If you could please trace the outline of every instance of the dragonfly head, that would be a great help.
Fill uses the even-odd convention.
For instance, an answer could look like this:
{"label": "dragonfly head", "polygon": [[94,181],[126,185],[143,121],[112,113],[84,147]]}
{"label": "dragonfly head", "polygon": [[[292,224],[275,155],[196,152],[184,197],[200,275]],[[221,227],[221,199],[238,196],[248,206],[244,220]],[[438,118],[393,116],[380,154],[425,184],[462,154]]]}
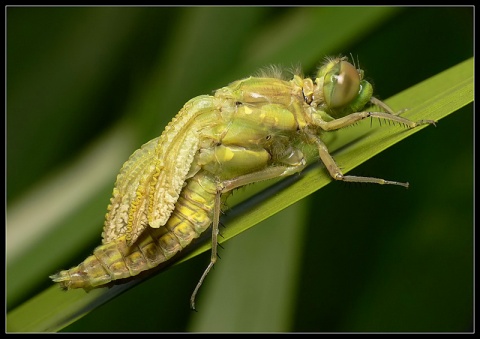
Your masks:
{"label": "dragonfly head", "polygon": [[370,99],[373,92],[372,85],[363,79],[363,70],[357,68],[344,57],[342,58],[329,59],[319,70],[317,74],[316,81],[317,86],[322,86],[321,91],[323,95],[324,108],[333,116],[342,116],[362,109]]}

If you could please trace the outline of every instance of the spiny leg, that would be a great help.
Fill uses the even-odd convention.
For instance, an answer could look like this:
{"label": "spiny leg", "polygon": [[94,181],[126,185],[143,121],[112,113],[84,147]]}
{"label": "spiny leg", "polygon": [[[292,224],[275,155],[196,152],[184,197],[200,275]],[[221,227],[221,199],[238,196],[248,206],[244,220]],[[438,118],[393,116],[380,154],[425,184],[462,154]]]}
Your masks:
{"label": "spiny leg", "polygon": [[409,186],[409,182],[405,183],[401,182],[385,180],[385,179],[371,177],[353,176],[348,175],[348,176],[343,175],[343,174],[333,158],[330,154],[326,146],[319,137],[313,134],[308,133],[307,135],[310,141],[311,141],[317,146],[319,153],[321,159],[328,171],[330,175],[333,179],[348,182],[371,183],[379,184],[384,185],[395,185],[402,186],[406,188],[410,187]]}
{"label": "spiny leg", "polygon": [[312,121],[315,126],[319,126],[323,131],[331,131],[352,125],[357,122],[366,118],[371,118],[384,119],[402,124],[410,128],[414,128],[418,126],[430,124],[436,126],[436,120],[425,120],[413,121],[400,116],[406,109],[396,112],[392,108],[382,101],[374,97],[371,97],[369,102],[385,110],[385,112],[365,111],[351,113],[345,116],[329,121],[325,121],[322,116],[322,112],[312,111],[311,114]]}
{"label": "spiny leg", "polygon": [[323,120],[319,114],[313,114],[312,116],[314,125],[319,126],[322,130],[327,131],[337,130],[351,125],[359,121],[369,117],[373,118],[384,119],[390,121],[401,123],[410,128],[414,128],[421,125],[430,124],[436,125],[436,121],[432,120],[420,120],[416,122],[410,120],[406,118],[394,114],[382,112],[377,112],[365,111],[361,112],[352,113],[348,115],[334,120],[328,121]]}

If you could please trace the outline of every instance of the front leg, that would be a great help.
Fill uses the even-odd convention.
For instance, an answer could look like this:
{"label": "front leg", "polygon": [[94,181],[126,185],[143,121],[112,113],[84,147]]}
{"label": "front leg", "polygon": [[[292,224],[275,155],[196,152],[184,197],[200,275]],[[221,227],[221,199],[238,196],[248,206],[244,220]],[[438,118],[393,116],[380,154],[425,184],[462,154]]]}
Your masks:
{"label": "front leg", "polygon": [[403,117],[389,113],[381,112],[374,112],[368,111],[358,112],[352,113],[340,118],[329,121],[325,121],[322,117],[322,112],[313,111],[311,115],[312,123],[316,126],[320,127],[322,130],[327,131],[337,130],[354,124],[359,121],[369,117],[374,118],[383,119],[400,123],[405,125],[410,128],[414,128],[421,125],[427,124],[431,124],[435,125],[436,122],[433,120],[420,120],[415,122]]}

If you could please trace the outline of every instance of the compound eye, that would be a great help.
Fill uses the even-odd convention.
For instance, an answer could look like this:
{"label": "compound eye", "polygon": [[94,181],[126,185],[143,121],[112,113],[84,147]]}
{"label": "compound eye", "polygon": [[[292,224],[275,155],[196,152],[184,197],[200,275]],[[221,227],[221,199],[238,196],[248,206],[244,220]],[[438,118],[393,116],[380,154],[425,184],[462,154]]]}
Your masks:
{"label": "compound eye", "polygon": [[360,76],[358,72],[352,64],[346,61],[340,61],[334,72],[332,69],[332,74],[327,76],[324,88],[325,101],[330,108],[338,108],[349,104],[358,94],[360,90]]}

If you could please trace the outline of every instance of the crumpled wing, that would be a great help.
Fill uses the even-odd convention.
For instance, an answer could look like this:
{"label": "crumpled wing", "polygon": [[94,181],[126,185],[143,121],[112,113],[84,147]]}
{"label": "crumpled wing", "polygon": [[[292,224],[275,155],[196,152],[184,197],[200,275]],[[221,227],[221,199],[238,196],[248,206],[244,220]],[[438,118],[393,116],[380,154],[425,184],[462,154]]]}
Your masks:
{"label": "crumpled wing", "polygon": [[134,152],[123,166],[118,175],[106,216],[103,234],[103,243],[107,243],[125,234],[128,245],[132,245],[147,226],[158,228],[165,225],[174,209],[186,179],[195,173],[189,173],[200,142],[203,137],[201,131],[205,130],[205,124],[212,124],[212,120],[207,117],[211,114],[216,114],[217,108],[214,97],[203,95],[190,100],[166,127],[161,136],[150,141]]}

